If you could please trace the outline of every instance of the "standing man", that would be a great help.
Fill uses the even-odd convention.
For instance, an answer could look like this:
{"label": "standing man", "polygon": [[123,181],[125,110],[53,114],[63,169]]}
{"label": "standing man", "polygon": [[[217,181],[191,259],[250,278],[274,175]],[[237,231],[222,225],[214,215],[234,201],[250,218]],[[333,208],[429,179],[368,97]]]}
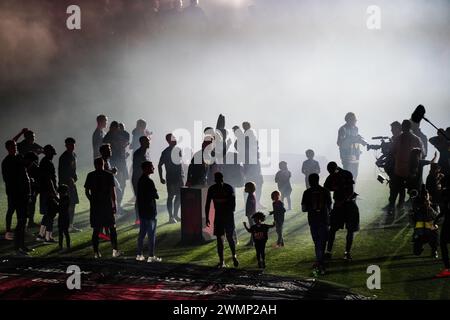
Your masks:
{"label": "standing man", "polygon": [[94,159],[95,159],[101,156],[99,150],[101,146],[103,143],[103,139],[105,135],[104,129],[107,127],[108,119],[105,115],[101,114],[102,115],[98,115],[96,120],[97,122],[97,127],[93,133],[92,138],[93,151],[93,155]]}
{"label": "standing man", "polygon": [[77,166],[77,157],[74,151],[76,142],[74,138],[68,137],[65,142],[66,151],[60,156],[59,161],[58,171],[59,183],[61,185],[63,184],[68,186],[68,194],[70,199],[68,212],[69,216],[69,232],[80,232],[81,230],[74,227],[73,223],[75,211],[76,204],[80,203],[76,186],[77,179],[77,174],[76,170]]}
{"label": "standing man", "polygon": [[[148,151],[150,144],[150,139],[146,136],[141,136],[139,140],[140,146],[133,154],[132,163],[132,184],[134,193],[137,198],[137,192],[138,182],[142,174],[142,163],[149,160],[148,155]],[[136,217],[136,226],[140,222],[138,210],[138,203],[136,199],[135,211]]]}
{"label": "standing man", "polygon": [[[167,198],[167,207],[169,215],[169,223],[175,223],[181,220],[178,216],[178,212],[180,207],[180,191],[183,184],[183,178],[184,176],[181,162],[182,158],[181,148],[176,147],[177,142],[174,136],[170,133],[166,135],[166,140],[169,146],[165,148],[161,154],[160,160],[158,166],[158,171],[161,183],[166,184],[168,197]],[[165,180],[163,177],[163,172],[162,168],[164,165],[166,173]]]}
{"label": "standing man", "polygon": [[359,163],[360,153],[361,155],[360,145],[366,146],[367,144],[362,137],[358,134],[358,128],[356,125],[357,120],[355,114],[352,112],[348,112],[345,117],[345,124],[339,128],[337,142],[339,148],[343,169],[351,172],[355,181],[356,181],[358,174]]}
{"label": "standing man", "polygon": [[95,171],[90,172],[87,176],[85,184],[85,193],[90,202],[90,222],[93,229],[92,240],[94,252],[94,258],[100,258],[101,256],[99,249],[99,234],[103,228],[107,228],[110,233],[110,238],[113,250],[112,255],[113,258],[120,256],[117,243],[117,235],[115,222],[116,204],[116,196],[115,191],[114,178],[112,174],[104,170],[104,161],[101,157],[94,160]]}
{"label": "standing man", "polygon": [[208,188],[205,210],[206,216],[206,226],[210,226],[209,214],[211,201],[213,201],[215,210],[214,225],[214,234],[217,238],[217,250],[219,258],[218,268],[226,267],[223,254],[224,246],[224,236],[225,234],[232,254],[233,263],[235,267],[238,267],[239,263],[237,259],[235,241],[233,236],[235,231],[234,213],[236,204],[234,189],[229,185],[223,182],[223,175],[219,172],[214,173],[215,184]]}
{"label": "standing man", "polygon": [[[33,152],[37,155],[42,154],[44,151],[42,147],[38,144],[35,141],[35,135],[33,131],[25,129],[22,130],[24,136],[23,140],[17,144],[18,153],[23,156],[28,152]],[[17,141],[19,135],[14,138],[15,141]]]}
{"label": "standing man", "polygon": [[324,257],[330,259],[332,255],[332,250],[335,238],[336,232],[344,227],[347,229],[346,244],[344,256],[345,260],[352,260],[351,251],[354,233],[359,230],[359,211],[355,199],[357,195],[354,191],[354,181],[351,172],[343,169],[339,168],[335,162],[330,162],[327,167],[329,174],[325,182],[324,187],[333,193],[334,205],[330,215],[330,229],[327,246],[327,252]]}

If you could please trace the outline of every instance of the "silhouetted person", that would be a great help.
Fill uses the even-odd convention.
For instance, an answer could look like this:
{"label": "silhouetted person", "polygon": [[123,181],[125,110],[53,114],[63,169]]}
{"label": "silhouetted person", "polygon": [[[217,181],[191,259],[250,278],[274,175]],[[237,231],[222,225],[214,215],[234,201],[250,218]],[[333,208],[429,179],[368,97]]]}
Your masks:
{"label": "silhouetted person", "polygon": [[39,169],[40,174],[39,179],[40,201],[40,212],[43,216],[41,223],[41,226],[39,234],[36,240],[39,241],[44,241],[50,243],[54,243],[53,234],[53,225],[57,210],[57,185],[56,170],[52,160],[56,154],[55,148],[51,145],[46,145],[44,148],[44,157],[40,160]]}
{"label": "silhouetted person", "polygon": [[58,218],[57,222],[58,228],[58,237],[59,249],[61,250],[63,249],[63,245],[64,237],[66,240],[66,249],[69,250],[70,248],[70,236],[69,232],[70,222],[70,213],[71,201],[69,193],[69,188],[66,184],[61,184],[58,188],[59,199]]}
{"label": "silhouetted person", "polygon": [[[422,149],[422,144],[419,138],[411,132],[411,122],[405,119],[402,123],[402,133],[394,139],[392,147],[392,152],[394,159],[394,175],[392,183],[392,191],[390,199],[390,210],[394,210],[396,198],[399,193],[403,193],[407,186],[408,178],[410,175],[411,170],[410,165],[411,152],[414,148],[418,148]],[[399,203],[399,207],[403,205],[403,203]]]}
{"label": "silhouetted person", "polygon": [[[250,227],[254,224],[254,219],[252,218],[253,216],[256,212],[256,199],[255,195],[256,187],[254,183],[252,182],[247,182],[245,185],[244,192],[248,193],[248,195],[246,201],[245,213]],[[253,246],[253,237],[250,237],[250,238],[249,242],[245,245],[249,246]]]}
{"label": "silhouetted person", "polygon": [[[137,197],[137,192],[138,182],[142,174],[142,163],[149,160],[148,154],[148,150],[150,145],[150,139],[146,136],[141,136],[139,140],[140,144],[140,148],[139,148],[133,153],[132,166],[132,184],[134,193]],[[136,220],[135,224],[139,224],[139,217],[137,205],[137,200],[136,202],[135,208]]]}
{"label": "silhouetted person", "polygon": [[432,163],[436,163],[437,155],[436,151],[433,158],[431,161],[423,159],[422,154],[422,150],[419,148],[415,148],[411,151],[410,158],[410,172],[407,183],[408,187],[408,192],[411,194],[415,189],[419,193],[423,184],[423,171],[424,167]]}
{"label": "silhouetted person", "polygon": [[438,163],[441,168],[443,174],[449,177],[450,173],[450,141],[445,138],[444,133],[450,138],[450,126],[444,132],[443,128],[438,130],[437,135],[429,139],[429,141],[439,152],[439,158]]}
{"label": "silhouetted person", "polygon": [[[158,171],[161,183],[167,185],[167,208],[169,216],[169,223],[175,223],[181,220],[178,216],[178,212],[180,207],[180,191],[183,184],[183,179],[184,175],[181,162],[182,158],[182,154],[181,149],[176,146],[177,142],[175,138],[172,134],[166,134],[166,140],[169,145],[162,151],[158,166]],[[164,166],[166,174],[164,179],[162,168]]]}
{"label": "silhouetted person", "polygon": [[17,145],[18,153],[22,155],[23,156],[28,152],[33,152],[38,155],[42,153],[43,153],[43,149],[40,145],[35,142],[35,135],[33,131],[29,130],[28,130],[24,132],[24,139],[20,142]]}
{"label": "silhouetted person", "polygon": [[112,174],[104,170],[104,162],[102,158],[98,158],[94,160],[95,171],[90,172],[87,176],[85,184],[85,193],[90,203],[90,222],[93,229],[92,240],[94,252],[94,258],[100,258],[101,256],[99,249],[99,234],[103,228],[107,228],[110,233],[110,237],[113,250],[112,257],[117,257],[121,254],[118,250],[116,229],[114,216],[117,208],[116,199],[114,179]]}
{"label": "silhouetted person", "polygon": [[139,119],[136,124],[136,128],[132,130],[132,140],[130,148],[134,151],[141,147],[140,142],[140,138],[143,136],[147,137],[150,141],[151,137],[151,132],[147,130],[147,123],[144,119]]}
{"label": "silhouetted person", "polygon": [[211,201],[213,201],[215,210],[214,225],[214,234],[217,238],[217,250],[219,258],[218,268],[226,267],[223,254],[224,246],[224,235],[226,236],[232,255],[233,263],[236,268],[239,264],[236,254],[235,240],[233,236],[235,229],[234,214],[236,203],[234,189],[229,185],[223,182],[223,177],[222,173],[218,172],[214,175],[216,183],[208,188],[205,210],[206,216],[206,226],[210,226],[209,214]]}
{"label": "silhouetted person", "polygon": [[[27,212],[27,206],[31,191],[30,182],[26,169],[24,160],[22,156],[17,154],[17,146],[15,140],[9,140],[4,144],[8,154],[2,162],[2,174],[5,185],[5,189],[7,197],[6,228],[5,240],[15,240],[15,248],[18,252],[18,254],[26,254],[26,251],[21,252],[24,246],[24,236],[26,224]],[[11,227],[12,223],[12,217],[15,211],[17,215],[16,237],[14,237]]]}
{"label": "silhouetted person", "polygon": [[103,143],[103,141],[105,134],[104,130],[107,127],[108,119],[105,115],[98,115],[96,120],[97,122],[97,126],[94,132],[93,133],[92,137],[93,155],[94,159],[100,157],[100,148]]}
{"label": "silhouetted person", "polygon": [[275,178],[275,182],[277,183],[278,189],[281,194],[281,199],[282,203],[286,197],[288,205],[288,210],[292,210],[291,201],[291,197],[292,187],[290,181],[291,176],[291,172],[288,169],[287,164],[284,160],[279,163],[279,168],[280,170],[276,173]]}
{"label": "silhouetted person", "polygon": [[[121,130],[117,121],[112,121],[110,127],[110,129],[103,139],[103,143],[110,143],[112,152],[110,160],[111,166],[117,168],[117,175],[116,177],[120,185],[120,187],[123,193],[125,192],[126,182],[128,178],[128,171],[126,163],[126,148],[129,142],[124,136]],[[121,207],[122,198],[118,198],[118,206]]]}
{"label": "silhouetted person", "polygon": [[391,140],[386,147],[386,151],[387,151],[385,164],[384,169],[389,178],[389,190],[390,188],[389,204],[388,206],[390,210],[394,208],[397,196],[399,196],[399,207],[403,206],[405,199],[406,192],[404,188],[397,191],[395,184],[395,156],[393,152],[393,143],[396,138],[399,137],[402,132],[402,125],[397,121],[391,122],[391,131],[392,135]]}
{"label": "silhouetted person", "polygon": [[305,154],[307,158],[302,164],[302,172],[305,176],[305,184],[306,188],[310,188],[309,181],[309,175],[314,173],[319,174],[320,174],[320,166],[318,161],[314,160],[314,151],[310,149],[306,150]]}
{"label": "silhouetted person", "polygon": [[327,247],[327,252],[325,255],[326,258],[331,258],[331,254],[335,238],[336,232],[345,227],[347,231],[344,259],[348,260],[352,260],[351,251],[354,233],[359,230],[359,210],[355,201],[357,194],[354,193],[354,181],[351,172],[343,169],[339,168],[335,162],[330,162],[327,166],[329,174],[325,182],[324,187],[333,193],[334,204],[330,216],[330,229]]}
{"label": "silhouetted person", "polygon": [[359,163],[360,153],[361,155],[360,145],[366,146],[367,144],[359,134],[358,132],[358,128],[356,125],[357,120],[355,114],[350,112],[345,115],[345,124],[341,126],[338,132],[337,146],[339,146],[340,155],[343,167],[343,169],[351,172],[355,181],[357,177],[358,173]]}
{"label": "silhouetted person", "polygon": [[325,262],[324,257],[329,231],[329,214],[331,210],[332,202],[330,192],[319,184],[319,176],[317,173],[313,173],[308,176],[310,186],[303,194],[301,203],[302,211],[308,213],[308,221],[313,242],[314,242],[315,248],[316,262],[313,267],[315,269],[321,274],[325,274]]}
{"label": "silhouetted person", "polygon": [[145,258],[143,254],[143,242],[146,235],[148,238],[148,244],[149,256],[147,262],[161,262],[161,258],[155,256],[155,245],[157,221],[157,208],[156,201],[159,197],[154,182],[149,176],[154,173],[154,165],[149,161],[144,161],[141,165],[142,173],[139,179],[137,189],[137,199],[140,223],[140,229],[137,244],[137,255],[136,260],[143,261]]}
{"label": "silhouetted person", "polygon": [[60,185],[65,184],[68,188],[68,192],[70,203],[68,210],[69,218],[69,228],[70,232],[78,232],[82,230],[74,227],[74,222],[75,207],[79,202],[78,191],[77,193],[76,183],[78,179],[77,172],[77,156],[74,151],[76,142],[74,138],[69,137],[65,139],[65,143],[66,151],[62,153],[59,159],[58,174]]}
{"label": "silhouetted person", "polygon": [[279,191],[274,191],[271,193],[272,205],[272,210],[269,215],[273,215],[277,234],[277,242],[276,247],[284,247],[283,228],[285,218],[285,214],[286,210],[282,201],[280,200],[281,196]]}

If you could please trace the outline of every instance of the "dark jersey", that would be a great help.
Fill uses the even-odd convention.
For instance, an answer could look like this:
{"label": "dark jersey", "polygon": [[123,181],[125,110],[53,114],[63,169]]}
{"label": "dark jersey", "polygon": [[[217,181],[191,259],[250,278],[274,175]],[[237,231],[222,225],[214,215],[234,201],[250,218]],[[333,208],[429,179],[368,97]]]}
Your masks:
{"label": "dark jersey", "polygon": [[278,224],[282,224],[284,221],[285,214],[286,210],[282,201],[278,200],[279,201],[275,201],[272,203],[273,211],[269,214],[273,214],[275,222]]}
{"label": "dark jersey", "polygon": [[324,186],[328,190],[333,192],[333,198],[336,204],[340,205],[341,203],[349,200],[353,198],[354,192],[354,182],[352,173],[346,170],[339,168],[337,172],[330,174],[325,181]]}
{"label": "dark jersey", "polygon": [[39,165],[39,170],[40,174],[39,181],[39,189],[42,194],[56,194],[56,188],[57,184],[56,177],[56,171],[53,162],[48,157],[44,157],[41,161]]}
{"label": "dark jersey", "polygon": [[303,212],[308,212],[308,221],[310,225],[315,224],[328,224],[329,220],[329,215],[331,208],[332,202],[330,192],[326,189],[320,186],[312,187],[304,191],[301,204]]}
{"label": "dark jersey", "polygon": [[60,156],[59,160],[58,171],[59,183],[62,184],[70,185],[71,184],[71,180],[72,178],[75,183],[77,181],[77,177],[76,168],[77,161],[76,159],[77,157],[75,153],[67,151],[66,151]]}
{"label": "dark jersey", "polygon": [[139,148],[133,153],[132,168],[133,166],[132,174],[133,180],[138,179],[142,174],[142,170],[141,166],[144,161],[149,160],[147,156],[147,150],[149,149]]}
{"label": "dark jersey", "polygon": [[271,227],[270,225],[264,224],[254,224],[256,225],[252,225],[249,229],[254,241],[267,241],[268,239],[268,232]]}
{"label": "dark jersey", "polygon": [[[170,146],[165,148],[161,154],[158,167],[164,165],[166,172],[166,179],[167,183],[179,183],[183,178],[183,169],[181,163],[181,151],[178,147],[174,146]],[[177,157],[179,159],[172,159]],[[178,160],[175,162],[172,160]],[[174,157],[171,155],[174,154]]]}
{"label": "dark jersey", "polygon": [[234,214],[236,202],[234,190],[231,186],[225,183],[220,184],[215,184],[208,188],[205,210],[209,214],[210,204],[213,200],[215,211],[215,221],[219,223],[234,220]]}
{"label": "dark jersey", "polygon": [[157,214],[156,199],[159,199],[159,197],[154,183],[152,179],[145,175],[141,175],[138,182],[137,193],[137,205],[138,209],[139,217],[143,219],[155,219]]}

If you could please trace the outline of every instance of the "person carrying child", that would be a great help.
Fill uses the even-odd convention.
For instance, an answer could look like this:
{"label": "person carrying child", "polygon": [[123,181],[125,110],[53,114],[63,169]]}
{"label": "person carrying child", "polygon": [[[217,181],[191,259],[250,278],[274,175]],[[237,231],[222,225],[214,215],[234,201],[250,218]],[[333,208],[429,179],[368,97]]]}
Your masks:
{"label": "person carrying child", "polygon": [[270,212],[270,215],[273,215],[275,224],[276,224],[276,230],[278,238],[277,241],[276,247],[284,247],[284,241],[282,233],[283,231],[283,226],[285,217],[285,213],[286,211],[283,203],[280,199],[280,192],[278,191],[273,191],[271,195],[272,203],[273,207],[273,211]]}
{"label": "person carrying child", "polygon": [[275,226],[276,222],[271,225],[264,224],[265,219],[265,215],[261,212],[257,212],[251,217],[255,223],[249,227],[247,226],[246,222],[243,222],[245,228],[251,235],[256,251],[256,255],[258,263],[258,268],[265,268],[265,251],[266,243],[268,239],[268,233],[269,229]]}

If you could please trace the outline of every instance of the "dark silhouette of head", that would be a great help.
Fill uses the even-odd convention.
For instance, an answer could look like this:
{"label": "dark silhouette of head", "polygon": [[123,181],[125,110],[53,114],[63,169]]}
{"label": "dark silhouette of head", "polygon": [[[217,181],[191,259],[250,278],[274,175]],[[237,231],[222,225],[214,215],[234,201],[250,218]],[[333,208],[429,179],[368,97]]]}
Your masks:
{"label": "dark silhouette of head", "polygon": [[148,161],[144,161],[141,165],[142,170],[144,175],[149,175],[154,173],[154,167],[152,162]]}
{"label": "dark silhouette of head", "polygon": [[8,152],[9,155],[15,155],[17,152],[17,145],[15,141],[13,140],[9,140],[5,142],[5,147]]}
{"label": "dark silhouette of head", "polygon": [[29,130],[25,132],[24,135],[25,140],[29,143],[34,143],[35,139],[35,135],[33,131]]}
{"label": "dark silhouette of head", "polygon": [[345,116],[345,122],[350,125],[352,126],[356,125],[357,120],[355,114],[352,112],[348,112]]}
{"label": "dark silhouette of head", "polygon": [[168,144],[172,146],[176,145],[177,143],[175,136],[174,137],[172,133],[168,133],[170,134],[167,134],[165,138]]}
{"label": "dark silhouette of head", "polygon": [[147,125],[147,122],[143,119],[139,119],[138,121],[137,119],[136,125],[136,129],[141,130],[145,130]]}
{"label": "dark silhouette of head", "polygon": [[259,211],[254,214],[253,214],[251,218],[253,219],[255,223],[260,223],[265,221],[265,217],[264,213],[263,213]]}
{"label": "dark silhouette of head", "polygon": [[119,124],[117,121],[112,121],[110,125],[110,130],[112,131],[116,131],[120,129]]}
{"label": "dark silhouette of head", "polygon": [[274,201],[278,201],[280,198],[280,192],[276,190],[277,191],[273,191],[271,194],[271,199]]}
{"label": "dark silhouette of head", "polygon": [[317,187],[319,184],[319,180],[320,178],[318,174],[317,173],[313,173],[308,176],[308,181],[311,187]]}
{"label": "dark silhouette of head", "polygon": [[65,145],[67,150],[72,152],[74,151],[76,142],[74,138],[70,137],[69,137],[65,139]]}
{"label": "dark silhouette of head", "polygon": [[103,159],[108,159],[112,156],[112,152],[111,145],[109,144],[104,144],[100,147],[99,151]]}
{"label": "dark silhouette of head", "polygon": [[96,170],[104,170],[104,162],[103,158],[99,157],[94,160],[94,166]]}
{"label": "dark silhouette of head", "polygon": [[246,131],[250,129],[251,129],[251,124],[248,122],[243,122],[242,125],[243,130]]}
{"label": "dark silhouette of head", "polygon": [[309,159],[313,159],[315,155],[314,151],[311,149],[307,149],[305,153],[307,158]]}
{"label": "dark silhouette of head", "polygon": [[396,137],[400,135],[402,131],[402,126],[399,121],[395,121],[393,122],[392,122],[390,126],[391,126],[391,132],[394,137]]}
{"label": "dark silhouette of head", "polygon": [[224,180],[223,174],[220,172],[216,172],[214,175],[214,179],[217,184],[223,183],[223,178]]}
{"label": "dark silhouette of head", "polygon": [[279,163],[279,169],[282,170],[287,170],[288,168],[287,166],[287,162],[286,161],[282,161],[280,162]]}
{"label": "dark silhouette of head", "polygon": [[43,149],[44,149],[44,155],[49,158],[54,158],[52,157],[56,155],[56,151],[55,149],[52,145],[48,144],[49,145],[45,145]]}
{"label": "dark silhouette of head", "polygon": [[245,185],[244,190],[245,192],[250,193],[254,193],[256,190],[256,186],[254,182],[247,182]]}
{"label": "dark silhouette of head", "polygon": [[327,164],[327,170],[330,174],[335,173],[338,168],[338,167],[337,163],[332,161]]}
{"label": "dark silhouette of head", "polygon": [[402,129],[402,132],[409,132],[411,129],[412,125],[410,120],[404,119],[406,120],[403,120],[401,125]]}
{"label": "dark silhouette of head", "polygon": [[97,123],[97,126],[101,129],[103,129],[107,127],[107,124],[108,120],[106,116],[102,114],[100,115],[98,115],[96,119]]}

